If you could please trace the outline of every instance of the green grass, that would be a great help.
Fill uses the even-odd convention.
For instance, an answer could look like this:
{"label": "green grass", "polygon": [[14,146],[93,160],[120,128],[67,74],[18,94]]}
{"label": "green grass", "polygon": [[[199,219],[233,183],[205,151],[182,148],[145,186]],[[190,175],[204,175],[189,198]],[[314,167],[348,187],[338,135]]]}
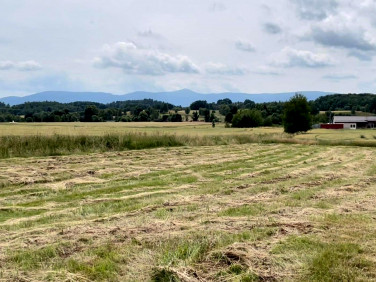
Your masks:
{"label": "green grass", "polygon": [[[186,277],[208,281],[332,281],[375,280],[376,269],[373,259],[376,253],[374,214],[375,180],[373,173],[376,148],[317,146],[310,146],[299,144],[256,144],[213,146],[217,139],[209,146],[182,146],[133,151],[51,157],[0,159],[0,178],[4,185],[0,189],[0,244],[4,251],[0,255],[0,280],[11,281],[29,278],[38,281],[90,280],[95,281],[178,281]],[[224,140],[232,140],[230,136],[223,136]]]}
{"label": "green grass", "polygon": [[160,261],[162,265],[176,265],[180,262],[189,263],[195,263],[203,259],[206,253],[215,246],[216,242],[209,239],[210,238],[200,236],[196,236],[192,238],[177,238],[170,240],[166,243],[162,245],[162,256]]}
{"label": "green grass", "polygon": [[296,135],[283,134],[282,128],[228,129],[221,126],[216,129],[211,129],[209,125],[205,124],[184,123],[180,125],[158,125],[143,123],[133,123],[125,125],[112,123],[89,124],[83,123],[79,125],[71,124],[53,124],[38,123],[34,124],[11,125],[5,124],[0,125],[3,130],[0,135],[0,158],[47,156],[78,154],[113,151],[133,150],[163,147],[188,146],[208,146],[257,143],[272,144],[276,143],[287,144],[305,144],[310,145],[353,146],[376,147],[376,142],[370,130],[359,130],[357,135],[354,135],[354,130],[343,131],[335,131],[316,129],[306,134]]}
{"label": "green grass", "polygon": [[59,135],[47,136],[37,135],[39,136],[0,136],[0,158],[18,157],[47,156],[61,155],[77,153],[85,153],[128,150],[132,150],[162,147],[168,147],[181,146],[184,144],[173,135],[158,135],[148,136],[144,134],[128,134],[126,135],[80,136]]}
{"label": "green grass", "polygon": [[261,204],[255,204],[253,205],[245,205],[238,207],[230,208],[223,211],[218,214],[221,216],[228,216],[232,217],[247,216],[254,216],[262,214],[266,210],[264,206]]}
{"label": "green grass", "polygon": [[302,279],[309,281],[352,281],[366,279],[363,273],[373,264],[362,256],[363,250],[358,244],[348,242],[327,242],[319,241],[317,238],[305,236],[300,237],[296,236],[291,236],[286,239],[275,246],[271,252],[289,263],[293,261],[303,264],[303,271],[301,274]]}
{"label": "green grass", "polygon": [[162,268],[155,268],[152,273],[151,276],[151,281],[156,282],[176,282],[180,281],[179,277],[172,271]]}
{"label": "green grass", "polygon": [[373,264],[360,256],[363,252],[359,245],[351,243],[331,243],[329,244],[325,244],[318,253],[314,255],[312,259],[307,264],[307,272],[304,277],[311,281],[352,281],[366,279],[363,274]]}
{"label": "green grass", "polygon": [[110,243],[87,250],[84,255],[91,259],[82,262],[80,259],[70,257],[70,253],[74,246],[67,244],[59,244],[51,245],[37,249],[32,249],[20,250],[13,252],[9,252],[7,260],[17,266],[20,270],[29,271],[37,269],[45,268],[53,270],[65,269],[73,273],[81,273],[91,280],[101,281],[106,280],[112,280],[116,275],[119,270],[119,264],[123,262],[123,260],[116,246]]}
{"label": "green grass", "polygon": [[22,269],[27,270],[38,269],[43,267],[51,263],[54,258],[58,257],[61,250],[59,247],[54,245],[55,246],[48,246],[37,249],[32,249],[20,250],[15,252],[8,255],[8,260],[13,263]]}
{"label": "green grass", "polygon": [[37,209],[29,209],[31,210],[16,208],[10,207],[8,208],[4,208],[0,209],[0,223],[10,219],[13,219],[38,215],[46,211],[47,210]]}

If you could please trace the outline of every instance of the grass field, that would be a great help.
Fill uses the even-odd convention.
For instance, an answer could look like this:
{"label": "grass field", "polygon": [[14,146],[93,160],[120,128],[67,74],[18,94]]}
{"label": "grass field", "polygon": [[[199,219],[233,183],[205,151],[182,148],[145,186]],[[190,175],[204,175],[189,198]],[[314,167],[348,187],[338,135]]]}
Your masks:
{"label": "grass field", "polygon": [[[225,128],[223,123],[219,123],[215,128],[212,128],[211,123],[197,122],[183,122],[179,123],[163,122],[122,122],[88,123],[78,122],[76,123],[0,123],[0,135],[4,136],[15,135],[52,135],[56,134],[63,135],[88,135],[93,136],[113,134],[138,133],[145,133],[152,134],[156,133],[165,134],[190,135],[201,136],[217,134],[222,135],[242,134],[248,132],[252,132],[252,129],[245,129]],[[280,128],[273,128],[265,129],[265,128],[261,131],[269,133],[281,132]]]}
{"label": "grass field", "polygon": [[[218,135],[216,136],[237,135],[264,134],[270,134],[283,135],[283,127],[241,128],[225,128],[224,123],[218,123],[215,128],[212,128],[211,123],[197,122],[167,123],[146,122],[114,123],[116,122],[96,123],[86,123],[78,122],[76,123],[0,123],[0,136],[26,136],[39,135],[44,136],[59,135],[80,136],[78,135],[93,136],[100,136],[112,134],[142,133],[151,134],[174,134],[179,136],[184,135],[197,137]],[[298,135],[293,138],[312,140],[318,139],[327,140],[344,140],[355,141],[361,139],[372,141],[376,139],[376,130],[365,129],[351,130],[338,130],[314,129],[304,134]],[[362,134],[365,138],[361,138]]]}
{"label": "grass field", "polygon": [[246,129],[238,128],[225,128],[224,124],[219,124],[213,129],[210,124],[200,122],[196,123],[188,122],[186,123],[60,123],[0,124],[0,158],[50,156],[76,154],[82,154],[152,148],[158,147],[223,145],[253,143],[277,143],[317,145],[334,145],[357,146],[376,147],[376,131],[370,129],[358,130],[335,130],[315,129],[303,134],[293,135],[285,134],[281,127],[250,128]]}
{"label": "grass field", "polygon": [[[125,281],[270,281],[276,280],[311,281],[367,281],[376,279],[376,163],[376,148],[370,147],[310,145],[300,144],[231,144],[225,145],[166,147],[138,150],[55,156],[0,159],[0,281],[90,281],[94,280]],[[136,126],[140,126],[139,132],[174,131],[174,127],[157,129],[140,124],[111,124],[114,130],[135,130]],[[62,126],[65,134],[70,134],[71,127],[61,124],[33,125],[40,135],[51,134],[51,127]],[[338,140],[328,135],[340,132],[316,130],[306,134],[293,137],[314,140],[318,135]],[[343,138],[359,138],[360,133],[373,140],[373,130],[365,131],[343,131]],[[235,130],[201,125],[199,134],[205,135],[207,130],[216,130],[220,135]],[[180,134],[197,134],[197,125],[184,124]],[[100,130],[89,124],[81,133],[99,135]],[[279,132],[279,128],[243,130],[243,134],[268,131]],[[20,128],[32,131],[28,125],[19,124]],[[14,125],[2,125],[4,129]]]}

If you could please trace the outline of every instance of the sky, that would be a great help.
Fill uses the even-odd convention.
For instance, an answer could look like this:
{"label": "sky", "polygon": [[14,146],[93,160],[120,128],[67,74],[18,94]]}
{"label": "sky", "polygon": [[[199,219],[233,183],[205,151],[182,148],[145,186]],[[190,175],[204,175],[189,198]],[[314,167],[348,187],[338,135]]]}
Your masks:
{"label": "sky", "polygon": [[339,93],[376,93],[376,16],[376,0],[217,0],[53,0],[0,0],[0,97],[26,95],[48,90],[73,91],[95,91],[124,94],[136,91],[172,91],[186,88],[203,93],[233,92],[254,93],[271,93],[297,91],[327,91]]}

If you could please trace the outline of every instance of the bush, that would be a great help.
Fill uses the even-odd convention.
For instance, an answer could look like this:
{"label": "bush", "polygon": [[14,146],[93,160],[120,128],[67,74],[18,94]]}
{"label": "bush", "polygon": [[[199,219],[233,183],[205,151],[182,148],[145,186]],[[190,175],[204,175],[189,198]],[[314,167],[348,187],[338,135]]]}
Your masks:
{"label": "bush", "polygon": [[198,121],[199,117],[199,115],[197,111],[195,111],[194,113],[193,111],[192,120],[194,121]]}
{"label": "bush", "polygon": [[189,109],[190,108],[192,110],[199,110],[201,108],[208,108],[208,104],[207,101],[203,100],[199,100],[194,102],[190,105]]}
{"label": "bush", "polygon": [[182,122],[182,116],[179,114],[176,113],[174,114],[169,117],[169,121],[174,122]]}
{"label": "bush", "polygon": [[253,110],[245,109],[247,110],[242,110],[235,114],[232,120],[232,127],[242,128],[257,127],[262,125],[263,123],[261,112],[257,110]]}

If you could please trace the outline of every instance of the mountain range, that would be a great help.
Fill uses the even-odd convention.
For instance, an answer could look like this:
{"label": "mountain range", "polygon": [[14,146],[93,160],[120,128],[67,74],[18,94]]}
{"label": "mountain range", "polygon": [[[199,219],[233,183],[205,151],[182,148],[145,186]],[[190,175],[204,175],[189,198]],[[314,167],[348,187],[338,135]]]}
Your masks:
{"label": "mountain range", "polygon": [[228,98],[235,102],[242,102],[247,99],[251,100],[257,103],[280,101],[288,101],[295,93],[300,93],[306,96],[308,100],[314,100],[321,96],[333,94],[333,92],[307,91],[276,93],[263,93],[257,94],[235,93],[231,92],[207,94],[199,93],[186,89],[169,92],[148,92],[138,91],[122,95],[118,95],[102,92],[78,92],[56,91],[47,91],[21,97],[15,96],[0,98],[0,102],[11,105],[21,104],[27,102],[31,102],[54,101],[62,103],[67,103],[79,101],[86,101],[102,103],[106,104],[117,101],[134,100],[151,99],[170,103],[174,105],[188,106],[193,102],[199,100],[205,100],[210,103],[212,102],[216,102],[220,99]]}

